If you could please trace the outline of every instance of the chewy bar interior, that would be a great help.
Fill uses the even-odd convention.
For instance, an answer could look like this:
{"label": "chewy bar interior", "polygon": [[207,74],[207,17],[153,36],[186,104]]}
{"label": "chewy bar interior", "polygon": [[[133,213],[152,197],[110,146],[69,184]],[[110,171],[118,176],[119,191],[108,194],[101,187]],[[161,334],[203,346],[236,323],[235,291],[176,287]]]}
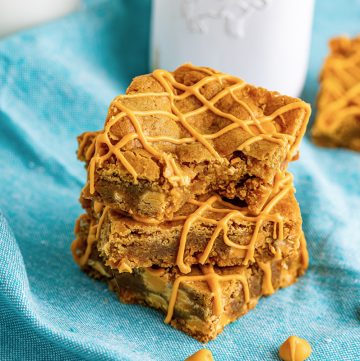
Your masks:
{"label": "chewy bar interior", "polygon": [[97,247],[109,266],[120,271],[128,271],[134,268],[155,266],[166,267],[177,266],[182,273],[189,273],[192,265],[209,263],[224,266],[242,265],[253,262],[255,258],[264,260],[279,257],[279,255],[288,256],[297,251],[300,237],[302,233],[302,221],[299,207],[293,193],[292,176],[287,173],[279,173],[276,182],[276,186],[261,211],[257,216],[250,215],[247,208],[240,208],[230,203],[224,201],[217,195],[212,195],[196,200],[189,200],[174,216],[173,220],[160,223],[144,223],[137,221],[107,207],[100,206],[82,199],[83,206],[92,217],[93,233],[97,233]]}
{"label": "chewy bar interior", "polygon": [[137,77],[132,81],[125,95],[121,95],[114,99],[110,106],[104,129],[98,132],[86,133],[79,137],[79,158],[88,163],[88,183],[84,190],[83,196],[124,212],[139,219],[150,218],[157,220],[170,219],[189,199],[214,192],[229,199],[239,199],[254,214],[258,213],[272,190],[277,172],[286,168],[287,163],[297,155],[299,143],[304,133],[310,114],[310,106],[301,100],[285,96],[250,85],[238,78],[207,68],[186,64],[174,71],[156,70],[151,74]]}
{"label": "chewy bar interior", "polygon": [[[81,267],[91,276],[108,282],[112,290],[118,293],[120,300],[125,303],[135,303],[145,305],[159,310],[165,314],[165,322],[170,324],[202,342],[207,342],[217,336],[223,329],[226,324],[234,321],[256,306],[257,302],[261,296],[272,294],[279,288],[291,285],[306,270],[308,259],[305,241],[302,237],[297,249],[291,256],[269,260],[265,262],[257,261],[246,266],[220,267],[209,265],[192,267],[191,273],[184,275],[176,267],[162,268],[138,268],[129,273],[110,269],[99,254],[95,243],[92,244],[91,251]],[[84,215],[79,223],[77,247],[81,255],[85,254],[89,229],[89,215]]]}
{"label": "chewy bar interior", "polygon": [[312,129],[312,135],[315,142],[321,146],[338,147],[345,147],[360,151],[360,36],[352,39],[345,37],[334,38],[330,42],[330,53],[325,61],[320,78],[320,90],[318,98],[318,110],[314,125]]}

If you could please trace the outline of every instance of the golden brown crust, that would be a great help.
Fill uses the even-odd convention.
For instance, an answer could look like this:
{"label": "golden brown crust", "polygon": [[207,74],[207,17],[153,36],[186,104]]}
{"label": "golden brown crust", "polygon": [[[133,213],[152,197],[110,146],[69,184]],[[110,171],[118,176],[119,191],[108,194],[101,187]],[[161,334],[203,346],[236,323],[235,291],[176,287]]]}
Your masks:
{"label": "golden brown crust", "polygon": [[318,98],[318,109],[317,116],[312,131],[312,135],[314,140],[318,145],[332,147],[344,147],[360,151],[360,37],[352,39],[345,37],[340,37],[330,40],[330,53],[325,61],[320,78],[320,90]]}
{"label": "golden brown crust", "polygon": [[153,217],[158,219],[169,218],[191,197],[214,191],[229,198],[237,197],[246,201],[253,213],[258,212],[262,201],[271,191],[275,174],[278,170],[286,167],[286,163],[296,154],[298,144],[303,135],[310,112],[309,106],[300,100],[252,86],[236,78],[205,68],[184,65],[172,73],[161,71],[135,78],[127,90],[127,94],[116,98],[110,106],[104,131],[97,135],[92,159],[81,154],[81,149],[90,153],[84,143],[84,136],[80,137],[79,159],[90,161],[89,173],[90,183],[83,196],[97,200],[125,212],[139,216]]}

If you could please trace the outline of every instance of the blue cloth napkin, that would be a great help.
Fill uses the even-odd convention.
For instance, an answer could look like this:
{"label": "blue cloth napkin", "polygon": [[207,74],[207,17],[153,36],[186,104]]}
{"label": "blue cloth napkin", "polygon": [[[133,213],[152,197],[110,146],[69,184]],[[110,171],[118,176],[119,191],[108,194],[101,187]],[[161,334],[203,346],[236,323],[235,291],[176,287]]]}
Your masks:
{"label": "blue cloth napkin", "polygon": [[[200,343],[163,323],[163,316],[155,311],[138,306],[121,304],[105,285],[92,280],[82,273],[73,261],[70,250],[75,219],[81,212],[77,199],[85,178],[85,171],[75,155],[77,135],[86,130],[95,130],[102,126],[110,100],[124,89],[134,75],[147,73],[150,2],[142,0],[104,1],[92,0],[80,11],[60,20],[0,40],[0,328],[0,360],[182,360],[202,347]],[[300,161],[292,164],[311,260],[309,271],[297,284],[261,301],[255,310],[231,325],[214,341],[207,345],[217,360],[277,360],[277,348],[291,334],[306,338],[314,348],[310,360],[360,360],[360,155],[350,151],[316,148],[307,136],[302,145]],[[317,89],[316,79],[326,50],[327,39],[334,34],[360,32],[360,4],[357,0],[340,1],[317,1],[311,61],[303,98],[313,103]]]}

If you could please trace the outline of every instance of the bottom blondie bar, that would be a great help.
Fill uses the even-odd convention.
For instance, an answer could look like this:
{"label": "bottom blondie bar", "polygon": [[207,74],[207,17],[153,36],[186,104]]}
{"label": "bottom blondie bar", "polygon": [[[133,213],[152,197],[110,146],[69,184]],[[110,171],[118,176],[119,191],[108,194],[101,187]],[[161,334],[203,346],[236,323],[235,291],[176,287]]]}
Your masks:
{"label": "bottom blondie bar", "polygon": [[[270,295],[278,289],[293,284],[299,275],[303,274],[307,266],[307,254],[305,240],[302,236],[298,252],[291,257],[274,259],[264,262],[256,262],[247,266],[217,267],[209,265],[199,267],[193,265],[191,273],[185,275],[180,273],[176,267],[164,268],[157,267],[132,269],[132,273],[126,272],[121,273],[108,267],[101,258],[94,242],[87,261],[83,263],[82,268],[93,277],[105,280],[113,291],[117,293],[122,302],[142,304],[159,310],[166,314],[165,322],[184,332],[202,342],[207,342],[215,338],[223,329],[226,324],[234,321],[255,307],[260,297],[264,295]],[[86,243],[88,224],[84,216],[77,230],[76,251],[81,247],[86,247]]]}

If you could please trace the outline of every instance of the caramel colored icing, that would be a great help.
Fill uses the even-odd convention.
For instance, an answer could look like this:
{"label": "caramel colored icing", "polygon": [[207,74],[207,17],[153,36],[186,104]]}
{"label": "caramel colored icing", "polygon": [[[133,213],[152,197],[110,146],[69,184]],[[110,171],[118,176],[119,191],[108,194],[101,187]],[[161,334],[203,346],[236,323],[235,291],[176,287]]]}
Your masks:
{"label": "caramel colored icing", "polygon": [[[86,242],[86,246],[85,250],[80,257],[78,253],[81,248],[81,239],[80,235],[74,240],[71,246],[71,250],[73,255],[74,260],[82,267],[87,264],[90,256],[93,245],[98,239],[100,234],[101,227],[108,210],[109,210],[109,207],[102,207],[100,203],[94,203],[94,211],[98,210],[99,212],[103,208],[101,216],[96,224],[94,220],[91,220],[90,222],[88,234]],[[77,234],[79,233],[80,223],[83,218],[88,216],[82,215],[77,219],[74,232]],[[124,271],[130,272],[132,271],[125,268]]]}
{"label": "caramel colored icing", "polygon": [[312,353],[312,349],[309,343],[304,339],[300,338],[296,336],[291,336],[280,346],[279,353],[280,358],[284,361],[303,361],[307,359],[310,355]]}
{"label": "caramel colored icing", "polygon": [[342,120],[348,117],[360,117],[360,37],[351,40],[346,37],[333,38],[330,44],[331,52],[325,62],[321,75],[321,87],[318,105],[318,112],[316,122],[313,130],[314,134],[322,132],[329,134],[334,132]]}
{"label": "caramel colored icing", "polygon": [[[100,132],[88,132],[84,133],[83,137],[79,145],[77,153],[78,158],[80,159],[82,154],[84,154],[85,159],[83,160],[88,161],[90,161],[94,153],[95,149],[95,143],[96,135]],[[84,153],[84,149],[90,138],[91,139],[92,139],[89,146]]]}
{"label": "caramel colored icing", "polygon": [[[89,165],[89,187],[91,195],[95,192],[94,181],[96,165],[100,165],[114,156],[134,178],[134,183],[137,183],[138,174],[133,165],[127,160],[122,152],[128,144],[136,140],[141,143],[142,148],[148,152],[153,157],[166,165],[164,175],[173,186],[182,186],[190,183],[189,176],[184,173],[172,154],[160,150],[153,144],[159,142],[177,145],[199,142],[218,161],[224,161],[223,156],[218,153],[213,144],[213,140],[235,129],[241,129],[248,134],[248,138],[242,143],[237,146],[239,151],[246,149],[252,144],[261,140],[265,140],[285,146],[287,150],[287,160],[291,160],[295,154],[306,127],[306,121],[304,121],[301,129],[295,134],[286,134],[279,132],[273,122],[277,118],[281,118],[285,113],[300,109],[304,111],[304,119],[308,119],[310,112],[309,105],[301,101],[296,101],[282,106],[269,115],[256,116],[253,110],[243,101],[237,97],[235,92],[246,86],[246,82],[236,77],[207,68],[186,64],[186,67],[207,74],[204,78],[192,85],[186,85],[177,81],[172,73],[164,70],[155,70],[152,74],[165,91],[159,92],[134,93],[118,96],[112,104],[119,110],[118,114],[111,116],[106,123],[103,131],[98,133],[94,143],[86,153],[89,155],[94,152]],[[178,138],[171,137],[166,135],[150,136],[145,133],[141,124],[141,118],[151,116],[164,116],[179,123],[189,136]],[[190,124],[189,118],[210,112],[232,122],[213,134],[203,134]],[[152,110],[148,111],[132,109],[128,106],[126,100],[133,98],[141,98],[151,103],[153,98],[168,98],[170,105],[170,110]],[[241,119],[218,108],[216,104],[229,94],[236,103],[244,108],[249,115],[250,119]],[[190,97],[195,97],[201,105],[197,109],[182,113],[175,103],[185,100]],[[202,88],[212,82],[217,82],[225,87],[209,100],[202,93]],[[130,121],[133,131],[121,137],[112,132],[112,128],[116,123]]]}
{"label": "caramel colored icing", "polygon": [[85,215],[81,215],[77,220],[75,226],[75,234],[77,234],[77,238],[73,242],[71,246],[71,250],[73,255],[74,260],[80,265],[78,266],[84,267],[88,262],[91,253],[92,247],[96,240],[97,240],[96,235],[97,225],[93,225],[93,221],[90,222],[88,234],[86,241],[86,246],[85,251],[80,256],[78,252],[82,248],[81,245],[82,240],[79,234],[80,224],[83,219],[88,217]]}
{"label": "caramel colored icing", "polygon": [[187,358],[185,361],[214,361],[211,351],[207,349],[201,349],[194,354]]}
{"label": "caramel colored icing", "polygon": [[258,264],[260,268],[263,272],[262,293],[264,295],[270,295],[274,293],[274,290],[272,282],[272,274],[271,263],[268,263],[258,262]]}
{"label": "caramel colored icing", "polygon": [[103,204],[97,201],[94,201],[93,208],[95,213],[99,214],[102,210],[103,210],[104,206]]}

